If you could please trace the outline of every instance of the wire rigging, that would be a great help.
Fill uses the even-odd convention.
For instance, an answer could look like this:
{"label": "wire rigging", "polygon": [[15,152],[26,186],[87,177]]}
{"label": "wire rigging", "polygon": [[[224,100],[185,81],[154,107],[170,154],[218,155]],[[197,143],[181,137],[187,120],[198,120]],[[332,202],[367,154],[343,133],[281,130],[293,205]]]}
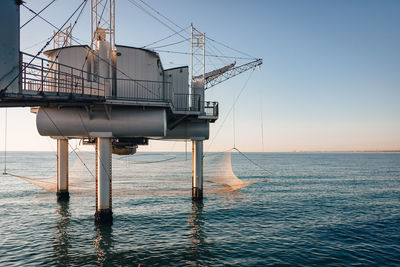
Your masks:
{"label": "wire rigging", "polygon": [[161,16],[168,21],[174,25],[178,28],[183,29],[183,28],[174,22],[164,15],[162,14],[154,8],[147,3],[142,0],[138,0],[141,2],[145,5],[151,9],[156,13]]}
{"label": "wire rigging", "polygon": [[[79,19],[82,14],[84,9],[86,6],[87,2],[85,2],[85,4],[82,8],[80,12],[75,20],[73,25],[72,26],[70,31],[72,32],[72,31],[76,25]],[[62,47],[64,47],[66,45],[67,41],[67,39],[64,39],[64,41]],[[61,52],[61,48],[57,53],[56,58],[58,58],[58,57]],[[50,70],[54,64],[54,61],[50,67]],[[49,73],[48,71],[45,78],[49,75]]]}
{"label": "wire rigging", "polygon": [[[222,56],[210,54],[205,54],[206,57],[226,58],[235,59],[252,60],[254,60],[254,58],[243,57],[227,56]],[[177,54],[192,55],[191,53],[189,52],[172,51],[170,50],[161,50],[155,49],[152,51],[158,52],[173,53]],[[194,55],[201,56],[203,55],[201,54],[192,54]]]}
{"label": "wire rigging", "polygon": [[264,133],[263,116],[263,96],[261,86],[260,89],[260,120],[261,134],[262,152],[262,160],[263,164],[265,164],[265,160],[264,141]]}
{"label": "wire rigging", "polygon": [[47,41],[51,39],[51,36],[41,41],[29,46],[29,47],[24,48],[21,50],[27,50],[34,47]]}
{"label": "wire rigging", "polygon": [[266,169],[262,166],[257,163],[253,160],[251,159],[238,149],[237,148],[233,148],[233,150],[235,150],[244,157],[250,162],[262,170],[266,172],[271,175],[273,175],[273,173],[272,173]]}
{"label": "wire rigging", "polygon": [[255,69],[253,67],[253,69],[249,75],[243,86],[240,91],[233,103],[228,112],[217,131],[215,135],[211,141],[207,152],[202,156],[205,157],[208,152],[209,154],[210,149],[216,138],[220,132],[226,121],[232,111],[234,106],[238,100],[242,93],[245,89],[249,81],[253,74]]}
{"label": "wire rigging", "polygon": [[5,119],[4,136],[4,168],[3,175],[7,175],[7,110],[9,109],[5,108]]}
{"label": "wire rigging", "polygon": [[151,47],[148,49],[153,49],[151,50],[156,49],[166,47],[182,43],[186,41],[188,41],[191,39],[189,38],[186,39],[172,43],[168,44],[155,47]]}
{"label": "wire rigging", "polygon": [[[141,48],[145,48],[153,45],[157,43],[161,42],[174,36],[178,34],[176,33],[175,33],[168,35],[168,36],[161,39],[153,42],[147,45],[141,47]],[[179,31],[178,33],[182,33],[180,32],[185,31],[191,26],[186,27],[186,28]]]}
{"label": "wire rigging", "polygon": [[[50,25],[58,30],[58,28],[52,23],[46,19],[39,15],[38,17],[40,18]],[[123,75],[132,80],[134,80],[133,78],[128,75],[124,72],[117,68],[115,69]],[[72,28],[71,27],[71,32],[72,30],[76,24],[79,18],[83,11],[84,7],[83,7]],[[105,59],[99,56],[97,56],[100,60],[111,66],[111,64]],[[141,87],[150,92],[152,92],[152,91],[140,83],[136,83]],[[81,45],[83,45],[75,37],[71,36],[71,39],[75,41],[77,43]],[[58,34],[59,31],[49,39],[48,43],[50,43],[54,37]],[[24,5],[29,11],[36,14],[37,13],[33,10]],[[85,61],[83,65],[81,70],[83,70],[84,66],[85,65],[88,58],[88,56],[86,56]],[[33,61],[41,52],[39,52],[36,56],[36,57],[31,60],[28,64],[28,65],[32,63]],[[61,50],[60,49],[57,53],[56,58],[58,58],[58,57],[61,52]],[[104,11],[104,6],[100,19],[101,21]],[[63,47],[65,44],[66,39],[63,44]],[[49,74],[46,74],[46,78],[47,76]],[[61,29],[64,27],[63,25]],[[86,5],[87,1],[85,4]],[[93,43],[93,38],[92,41]]]}
{"label": "wire rigging", "polygon": [[207,39],[216,43],[227,48],[239,53],[252,59],[257,59],[257,58],[248,54],[249,53],[242,52],[225,44],[215,40],[207,36],[206,35],[206,39]]}
{"label": "wire rigging", "polygon": [[[142,6],[134,0],[127,0],[131,3],[140,9],[147,14],[155,19],[163,25],[172,31],[180,36],[184,39],[186,39],[186,37],[184,36],[179,32],[174,29],[164,22],[148,11]],[[178,28],[182,29],[181,27]]]}
{"label": "wire rigging", "polygon": [[[179,33],[183,31],[187,32],[186,28],[182,27],[153,7],[144,1],[143,0],[129,0],[131,3],[143,11],[174,32],[172,36],[178,33],[183,39],[187,39]],[[216,57],[220,60],[222,64],[227,65],[226,60],[224,63],[223,59],[233,58],[236,59],[240,59],[253,60],[257,58],[248,54],[216,40],[212,38],[206,36],[207,40],[211,41],[211,43],[207,42],[206,46],[208,46],[208,43],[221,55],[206,55],[206,57]],[[239,58],[240,57],[232,57],[224,55],[217,47],[212,44],[213,42],[231,50],[241,54],[248,58],[243,57]],[[174,26],[180,30],[179,32],[174,29],[166,23],[147,10],[143,7],[145,6],[160,17]],[[191,53],[160,50],[156,50],[154,51],[170,53],[183,54],[191,55]],[[163,46],[159,47],[152,48],[155,49],[164,47]],[[211,51],[210,47],[206,48]],[[144,5],[139,4],[139,1]]]}
{"label": "wire rigging", "polygon": [[54,0],[52,1],[37,13],[26,22],[19,28],[21,29],[29,23],[38,16],[51,5],[57,0]]}
{"label": "wire rigging", "polygon": [[[76,151],[68,141],[68,146],[70,147],[77,157],[81,162],[90,174],[92,177],[96,177],[93,174],[82,159]],[[44,112],[61,136],[65,138],[65,136],[64,136],[59,128],[51,117],[44,108],[43,110]],[[105,168],[102,163],[102,166],[105,170]]]}
{"label": "wire rigging", "polygon": [[[58,29],[57,31],[50,40],[47,41],[47,42],[39,51],[35,56],[33,56],[29,63],[24,66],[19,72],[8,84],[5,88],[0,91],[0,93],[3,93],[8,90],[8,87],[25,71],[27,67],[31,65],[34,60],[39,56],[50,43],[55,37],[65,26],[85,3],[87,3],[88,0],[83,0],[79,6],[77,7],[73,13],[67,20],[60,28],[56,28]],[[22,4],[23,6],[27,8],[25,4]],[[30,10],[29,7],[28,10]]]}
{"label": "wire rigging", "polygon": [[233,114],[232,118],[233,122],[233,148],[236,148],[236,132],[235,117],[235,99],[232,100],[234,100],[233,103],[232,108],[233,106],[232,110],[232,114]]}

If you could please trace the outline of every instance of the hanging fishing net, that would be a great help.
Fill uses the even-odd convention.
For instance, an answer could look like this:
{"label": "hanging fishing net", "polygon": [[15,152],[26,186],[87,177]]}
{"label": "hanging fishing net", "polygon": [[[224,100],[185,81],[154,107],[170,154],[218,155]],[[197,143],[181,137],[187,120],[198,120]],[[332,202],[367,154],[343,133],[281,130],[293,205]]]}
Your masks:
{"label": "hanging fishing net", "polygon": [[[131,156],[113,156],[112,182],[113,194],[168,194],[191,193],[191,188],[192,163],[190,158],[186,159],[183,153],[174,154],[158,153],[138,153]],[[215,193],[232,191],[253,183],[254,182],[245,182],[237,177],[232,169],[231,155],[231,151],[225,152],[213,153],[204,158],[204,193]],[[95,156],[94,152],[85,152],[81,151],[76,154],[70,152],[69,163],[69,193],[95,193]],[[56,192],[57,188],[56,167],[50,163],[42,173],[50,173],[54,174],[47,178],[38,177],[34,178],[15,174],[10,169],[10,175],[23,179],[48,191]]]}

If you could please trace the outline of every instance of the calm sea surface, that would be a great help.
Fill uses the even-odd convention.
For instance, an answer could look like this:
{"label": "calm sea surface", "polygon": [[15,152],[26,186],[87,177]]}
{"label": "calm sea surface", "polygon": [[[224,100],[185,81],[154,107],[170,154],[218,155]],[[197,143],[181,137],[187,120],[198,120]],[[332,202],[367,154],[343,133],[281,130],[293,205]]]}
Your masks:
{"label": "calm sea surface", "polygon": [[[251,153],[245,154],[258,163],[263,163],[271,173],[266,175],[267,182],[263,182],[265,174],[238,153],[232,153],[232,164],[235,174],[245,182],[260,181],[235,191],[220,193],[206,193],[203,203],[192,203],[190,193],[191,179],[190,175],[191,161],[184,162],[185,153],[148,155],[140,153],[127,159],[118,158],[119,164],[113,171],[113,185],[117,192],[113,196],[114,223],[110,226],[98,226],[94,225],[95,198],[93,193],[72,194],[69,202],[57,203],[55,194],[16,177],[0,175],[0,266],[57,265],[73,265],[136,266],[140,263],[146,266],[214,266],[321,265],[344,266],[353,265],[400,266],[400,154],[272,153],[261,154]],[[45,178],[55,176],[56,160],[54,153],[10,152],[8,156],[8,169],[10,173],[33,178]],[[145,162],[168,159],[171,161],[150,164]],[[125,169],[122,160],[127,160]],[[74,160],[71,153],[71,165]]]}

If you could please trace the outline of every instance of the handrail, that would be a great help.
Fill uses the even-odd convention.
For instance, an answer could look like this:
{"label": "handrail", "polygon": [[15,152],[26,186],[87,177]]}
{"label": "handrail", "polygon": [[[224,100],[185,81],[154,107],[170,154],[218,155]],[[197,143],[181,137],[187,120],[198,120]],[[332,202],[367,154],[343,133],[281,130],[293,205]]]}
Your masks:
{"label": "handrail", "polygon": [[[20,54],[28,56],[34,58],[38,60],[42,60],[60,66],[72,69],[77,71],[82,72],[89,75],[92,75],[92,73],[90,73],[81,69],[76,68],[62,63],[58,63],[58,62],[47,59],[40,57],[35,56],[31,54],[24,52],[21,51]],[[98,77],[102,78],[106,79],[105,78],[99,75],[95,75]]]}
{"label": "handrail", "polygon": [[[114,85],[111,78],[106,78],[96,75],[96,79],[92,79],[95,74],[53,61],[31,55],[27,53],[21,52],[21,74],[20,79],[21,83],[22,95],[26,95],[61,96],[65,95],[88,96],[94,96],[103,100],[107,99],[124,100],[140,102],[160,102],[169,104],[174,111],[183,111],[204,112],[206,116],[210,116],[214,117],[218,116],[218,102],[202,101],[199,94],[194,94],[174,93],[171,82],[118,78]],[[113,96],[111,91],[112,86],[117,86]],[[33,57],[34,60],[25,61],[24,57]]]}

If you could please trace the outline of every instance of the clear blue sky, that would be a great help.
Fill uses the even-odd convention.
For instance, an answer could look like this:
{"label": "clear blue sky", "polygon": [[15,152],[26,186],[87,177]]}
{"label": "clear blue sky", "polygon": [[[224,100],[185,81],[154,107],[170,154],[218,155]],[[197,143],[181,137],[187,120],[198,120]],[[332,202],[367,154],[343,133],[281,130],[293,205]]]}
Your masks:
{"label": "clear blue sky", "polygon": [[[237,1],[221,0],[217,1],[147,0],[148,3],[177,24],[186,27],[192,23],[208,36],[254,56],[265,59],[261,70],[253,73],[235,108],[237,147],[244,151],[261,151],[261,109],[263,117],[265,151],[326,150],[353,150],[400,149],[400,1],[337,0],[333,1],[266,1]],[[171,34],[170,30],[126,0],[117,0],[116,39],[118,44],[142,46]],[[35,124],[35,116],[26,109],[9,109],[9,150],[54,150],[54,141],[38,135]],[[251,73],[247,72],[207,91],[207,99],[220,101],[220,120],[211,127],[211,140],[227,115],[234,99]],[[21,31],[21,50],[33,53],[39,49],[40,45],[26,50],[29,46],[49,37],[54,30],[39,19],[37,19]],[[81,0],[63,1],[59,0],[43,15],[56,25],[61,25]],[[228,118],[212,145],[206,144],[206,150],[226,150],[233,146],[232,118]],[[83,40],[89,40],[90,26],[89,8],[87,8],[73,35]],[[161,54],[164,68],[190,64],[189,55]],[[154,150],[184,150],[183,143],[163,142],[155,142],[147,149]],[[47,4],[49,0],[26,0],[26,5],[37,11]],[[25,8],[21,8],[21,23],[25,22],[31,15]],[[189,51],[189,43],[183,43],[170,50]],[[218,46],[225,55],[241,56],[235,52]],[[0,110],[0,125],[4,126],[4,110]],[[216,59],[210,59],[208,67],[221,63]],[[4,146],[4,134],[2,130],[0,146]],[[163,44],[181,40],[176,38],[164,42]]]}

